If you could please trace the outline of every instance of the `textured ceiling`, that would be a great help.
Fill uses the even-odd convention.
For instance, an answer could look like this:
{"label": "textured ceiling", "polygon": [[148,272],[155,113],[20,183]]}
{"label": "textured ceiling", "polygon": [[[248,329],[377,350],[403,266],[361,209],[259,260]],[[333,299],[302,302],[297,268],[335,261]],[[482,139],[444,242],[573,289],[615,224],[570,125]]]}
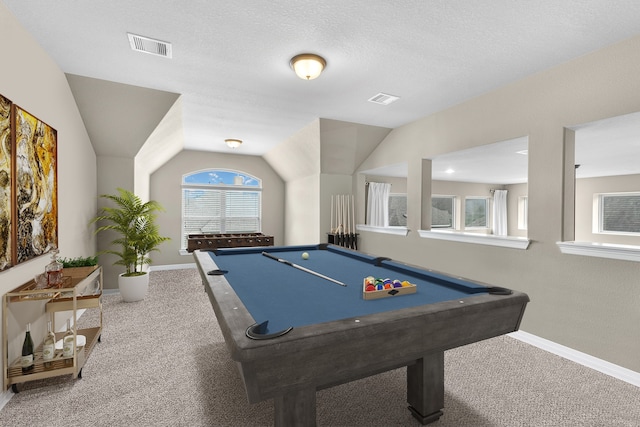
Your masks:
{"label": "textured ceiling", "polygon": [[[181,95],[184,148],[228,152],[224,138],[239,138],[245,141],[235,154],[262,155],[319,117],[388,128],[394,128],[564,62],[640,34],[640,2],[636,0],[543,0],[533,1],[491,0],[474,2],[466,0],[402,0],[393,2],[378,0],[283,1],[127,0],[94,1],[80,0],[1,0],[65,73],[161,91],[159,98],[167,101],[174,94]],[[304,81],[295,76],[289,66],[290,57],[303,52],[320,53],[327,61],[327,69],[317,80]],[[126,32],[172,42],[172,60],[130,50]],[[366,100],[380,92],[401,97],[389,106],[376,105]]]}

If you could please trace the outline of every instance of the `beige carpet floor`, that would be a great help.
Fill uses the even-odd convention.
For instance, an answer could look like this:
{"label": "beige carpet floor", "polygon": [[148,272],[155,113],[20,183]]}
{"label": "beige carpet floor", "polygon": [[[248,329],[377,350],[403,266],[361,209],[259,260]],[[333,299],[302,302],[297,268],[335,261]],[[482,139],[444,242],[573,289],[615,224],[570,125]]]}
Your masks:
{"label": "beige carpet floor", "polygon": [[[272,401],[248,405],[241,381],[230,357],[196,269],[151,272],[150,294],[143,302],[124,303],[118,294],[104,296],[104,326],[102,338],[82,371],[83,378],[76,380],[66,377],[24,384],[0,412],[0,426],[30,427],[113,426],[267,426],[273,424]],[[640,427],[640,388],[595,371],[509,337],[503,336],[449,351],[445,355],[445,415],[433,427],[533,426],[607,426]],[[419,426],[406,408],[404,368],[317,392],[317,421],[319,426]],[[88,312],[79,321],[90,323],[95,321],[95,314]]]}

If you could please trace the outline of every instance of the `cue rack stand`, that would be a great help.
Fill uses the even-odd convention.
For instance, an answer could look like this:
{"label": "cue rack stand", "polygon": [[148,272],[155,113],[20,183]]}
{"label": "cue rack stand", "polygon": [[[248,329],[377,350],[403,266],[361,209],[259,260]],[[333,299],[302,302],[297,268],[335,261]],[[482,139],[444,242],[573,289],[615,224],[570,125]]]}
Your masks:
{"label": "cue rack stand", "polygon": [[357,250],[357,238],[358,234],[355,231],[355,203],[353,195],[331,195],[331,230],[328,234],[328,243],[333,244],[351,249]]}

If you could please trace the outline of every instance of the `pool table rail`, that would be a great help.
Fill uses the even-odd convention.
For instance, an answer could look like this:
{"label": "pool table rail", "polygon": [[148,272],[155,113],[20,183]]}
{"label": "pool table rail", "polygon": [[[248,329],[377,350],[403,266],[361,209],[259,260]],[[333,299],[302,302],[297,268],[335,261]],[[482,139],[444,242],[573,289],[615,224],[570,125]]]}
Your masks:
{"label": "pool table rail", "polygon": [[247,327],[255,322],[223,276],[210,276],[205,273],[217,267],[210,255],[198,256],[196,250],[195,255],[204,284],[232,358],[237,364],[243,378],[249,403],[253,403],[310,388],[316,390],[333,386],[404,366],[411,366],[426,357],[439,356],[446,350],[518,330],[529,297],[525,293],[515,292],[508,296],[483,294],[470,295],[460,299],[353,318],[344,319],[296,328],[287,334],[274,340],[258,341],[247,338],[244,332]]}

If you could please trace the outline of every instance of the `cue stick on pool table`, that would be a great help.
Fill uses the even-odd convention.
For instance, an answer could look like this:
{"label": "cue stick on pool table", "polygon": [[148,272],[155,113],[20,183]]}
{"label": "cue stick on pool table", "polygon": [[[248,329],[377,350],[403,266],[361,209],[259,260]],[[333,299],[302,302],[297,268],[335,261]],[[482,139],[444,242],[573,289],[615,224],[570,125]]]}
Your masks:
{"label": "cue stick on pool table", "polygon": [[347,285],[339,281],[314,271],[298,265],[286,260],[277,257],[264,251],[263,250],[262,255],[263,255],[274,260],[290,266],[300,270],[314,275],[342,286],[346,287]]}

